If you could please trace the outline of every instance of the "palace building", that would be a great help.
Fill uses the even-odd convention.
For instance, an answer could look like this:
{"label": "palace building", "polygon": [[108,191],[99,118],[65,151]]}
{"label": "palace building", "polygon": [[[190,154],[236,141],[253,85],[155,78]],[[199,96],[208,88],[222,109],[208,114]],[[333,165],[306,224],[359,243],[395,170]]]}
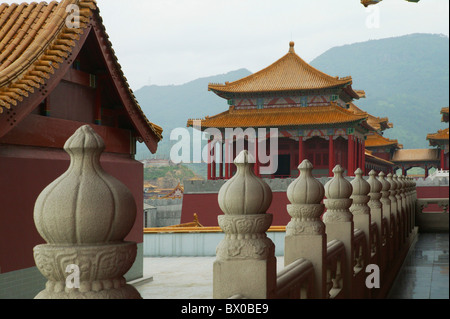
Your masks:
{"label": "palace building", "polygon": [[[353,102],[365,97],[365,91],[352,89],[352,77],[333,77],[318,70],[307,63],[297,55],[294,49],[294,42],[291,42],[288,53],[276,62],[264,69],[240,80],[223,84],[210,84],[208,89],[228,102],[229,109],[223,113],[201,119],[201,130],[212,128],[219,129],[224,137],[226,128],[243,129],[278,128],[278,171],[268,175],[261,172],[264,165],[256,155],[255,173],[261,177],[272,178],[298,177],[298,164],[307,159],[314,165],[314,176],[330,176],[333,168],[338,164],[345,168],[347,176],[353,176],[357,168],[391,171],[394,164],[390,161],[393,151],[402,147],[394,140],[390,146],[382,144],[388,140],[381,136],[383,130],[392,127],[388,120],[375,117],[357,108]],[[237,155],[237,142],[235,137],[221,142],[217,154],[214,145],[210,145],[211,152],[208,162],[208,180],[227,179],[233,176],[235,169],[232,159]],[[266,154],[270,153],[268,143],[261,143],[269,136],[257,136],[255,140],[247,139],[244,147],[255,150],[255,154],[260,154],[261,144],[266,146]],[[194,127],[194,120],[188,120],[187,127]],[[217,156],[222,156],[218,161]]]}
{"label": "palace building", "polygon": [[[436,133],[427,135],[427,139],[429,142],[431,147],[436,147],[439,151],[439,161],[440,161],[439,165],[442,170],[449,170],[449,128],[447,127],[446,129],[440,130]],[[441,109],[442,120],[440,121],[447,123],[449,122],[449,108],[448,107]]]}
{"label": "palace building", "polygon": [[[136,221],[126,240],[138,243],[138,259],[129,274],[129,279],[142,277],[143,215],[143,165],[134,159],[137,141],[142,142],[154,153],[162,136],[162,128],[148,120],[139,105],[128,84],[113,50],[95,2],[91,0],[65,0],[39,3],[0,4],[0,238],[0,299],[4,292],[20,298],[34,297],[44,284],[33,257],[33,247],[45,242],[37,231],[33,218],[34,205],[39,194],[52,182],[67,170],[70,164],[70,158],[63,148],[67,140],[80,127],[88,125],[103,138],[106,148],[101,158],[103,169],[126,185],[133,195],[137,204]],[[80,18],[78,27],[67,27],[68,5],[79,8]]]}
{"label": "palace building", "polygon": [[[435,133],[426,135],[431,148],[427,149],[411,149],[399,150],[395,152],[392,160],[395,164],[395,168],[398,168],[402,170],[403,175],[407,175],[407,170],[414,167],[418,167],[424,169],[425,173],[424,176],[429,177],[429,169],[434,168],[440,170],[449,170],[449,128],[446,128]],[[448,123],[448,117],[449,107],[441,109],[442,122]]]}

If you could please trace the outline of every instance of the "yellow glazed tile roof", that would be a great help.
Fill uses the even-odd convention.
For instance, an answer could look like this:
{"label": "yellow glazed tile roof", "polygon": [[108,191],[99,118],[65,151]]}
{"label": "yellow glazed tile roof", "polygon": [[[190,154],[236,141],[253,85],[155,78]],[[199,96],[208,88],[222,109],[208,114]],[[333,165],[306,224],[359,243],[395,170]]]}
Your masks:
{"label": "yellow glazed tile roof", "polygon": [[[367,122],[375,131],[379,131],[379,130],[383,131],[390,128],[393,128],[393,124],[388,121],[390,120],[386,117],[382,118],[373,116],[374,115],[368,114],[368,118]],[[354,112],[357,114],[366,113],[363,111],[353,103],[349,103],[349,110]]]}
{"label": "yellow glazed tile roof", "polygon": [[[94,14],[101,20],[95,0],[64,0],[60,1],[14,4],[0,4],[0,117],[5,110],[18,106],[29,95],[40,89],[71,53],[74,46],[87,27],[90,20]],[[114,53],[111,43],[108,41],[110,53],[114,56],[119,74],[129,90],[129,94],[142,117],[146,120],[149,127],[158,139],[162,140],[162,128],[148,120],[145,116],[128,84]],[[69,5],[77,5],[80,10],[80,28],[67,28],[65,21],[71,10],[66,10]],[[102,29],[107,39],[106,31]]]}
{"label": "yellow glazed tile roof", "polygon": [[[342,108],[335,103],[331,103],[327,106],[320,106],[300,108],[299,107],[285,108],[279,108],[256,110],[237,110],[232,107],[227,111],[211,117],[207,117],[202,120],[202,128],[224,128],[247,127],[275,127],[292,126],[330,124],[341,124],[367,120],[367,113],[357,114]],[[193,125],[194,120],[190,119],[187,124],[188,127]]]}
{"label": "yellow glazed tile roof", "polygon": [[377,133],[374,133],[372,134],[367,135],[366,143],[366,147],[377,147],[390,146],[394,146],[394,145],[402,149],[401,145],[398,144],[398,140],[392,140],[385,137]]}
{"label": "yellow glazed tile roof", "polygon": [[447,129],[440,130],[436,133],[432,134],[428,134],[427,136],[427,140],[449,140],[449,128],[445,128]]}
{"label": "yellow glazed tile roof", "polygon": [[[351,86],[352,82],[352,77],[339,78],[330,76],[316,69],[308,64],[295,53],[293,41],[291,42],[289,52],[280,59],[266,68],[254,74],[234,82],[223,84],[210,84],[208,89],[216,92],[233,93],[277,92],[282,91],[287,91],[310,90],[343,87]],[[355,99],[365,94],[364,91],[358,91],[358,93],[352,90]]]}

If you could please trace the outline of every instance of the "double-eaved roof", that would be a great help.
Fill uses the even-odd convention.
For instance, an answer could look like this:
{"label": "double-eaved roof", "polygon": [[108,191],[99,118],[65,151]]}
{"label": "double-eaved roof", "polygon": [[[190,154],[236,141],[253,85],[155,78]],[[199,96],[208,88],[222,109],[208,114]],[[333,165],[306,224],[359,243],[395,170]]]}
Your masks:
{"label": "double-eaved roof", "polygon": [[[280,59],[266,68],[258,72],[234,82],[222,84],[209,84],[208,89],[221,97],[228,99],[243,96],[265,94],[284,94],[304,92],[315,92],[330,89],[343,90],[351,100],[365,97],[365,91],[356,91],[352,89],[352,77],[341,78],[330,76],[316,69],[307,63],[296,54],[294,48],[294,42],[291,42],[289,52]],[[330,102],[326,105],[318,106],[299,107],[248,109],[241,109],[237,107],[231,106],[228,111],[200,120],[202,128],[269,127],[316,126],[325,125],[335,125],[364,122],[364,126],[370,131],[371,127],[365,123],[369,115],[365,112],[356,112],[344,109],[335,102]],[[194,126],[195,120],[189,119],[187,123],[187,127]]]}
{"label": "double-eaved roof", "polygon": [[[63,0],[59,2],[38,2],[0,5],[0,137],[4,135],[33,110],[38,104],[28,102],[34,97],[40,96],[41,102],[49,92],[56,79],[61,79],[68,65],[72,64],[76,56],[76,51],[80,49],[86,39],[85,34],[95,29],[105,41],[106,45],[102,47],[105,59],[123,101],[126,110],[140,136],[154,153],[158,141],[162,139],[162,128],[147,119],[128,84],[115,55],[103,25],[95,0]],[[70,20],[71,5],[79,9],[79,26],[73,28],[68,22],[76,23],[76,20]]]}

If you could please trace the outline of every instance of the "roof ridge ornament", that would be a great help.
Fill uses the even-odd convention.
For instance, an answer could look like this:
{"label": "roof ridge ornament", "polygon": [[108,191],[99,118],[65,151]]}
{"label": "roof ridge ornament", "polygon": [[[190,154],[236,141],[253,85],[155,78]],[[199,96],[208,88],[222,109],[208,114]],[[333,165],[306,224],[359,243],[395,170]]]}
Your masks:
{"label": "roof ridge ornament", "polygon": [[289,46],[290,44],[289,53],[295,53],[295,48],[294,50],[295,43],[294,41],[290,41]]}

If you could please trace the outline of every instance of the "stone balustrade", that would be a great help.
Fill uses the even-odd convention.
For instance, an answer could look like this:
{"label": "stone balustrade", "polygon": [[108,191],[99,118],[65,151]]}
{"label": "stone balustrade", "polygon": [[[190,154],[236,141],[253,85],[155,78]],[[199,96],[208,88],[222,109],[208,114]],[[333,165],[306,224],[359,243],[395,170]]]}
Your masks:
{"label": "stone balustrade", "polygon": [[414,218],[417,198],[414,181],[408,177],[375,172],[371,171],[367,179],[360,168],[356,170],[354,179],[343,177],[344,169],[338,165],[333,171],[334,175],[324,184],[312,176],[313,165],[305,159],[299,166],[300,175],[288,187],[287,194],[290,204],[286,208],[292,219],[286,227],[285,246],[285,268],[277,273],[272,243],[265,234],[272,220],[266,212],[272,200],[271,190],[263,180],[254,175],[248,153],[244,151],[236,158],[237,174],[222,186],[219,195],[219,203],[225,215],[219,217],[219,223],[226,236],[217,249],[217,258],[214,264],[214,298],[228,298],[339,299],[382,298],[386,296],[407,253],[417,234]]}

